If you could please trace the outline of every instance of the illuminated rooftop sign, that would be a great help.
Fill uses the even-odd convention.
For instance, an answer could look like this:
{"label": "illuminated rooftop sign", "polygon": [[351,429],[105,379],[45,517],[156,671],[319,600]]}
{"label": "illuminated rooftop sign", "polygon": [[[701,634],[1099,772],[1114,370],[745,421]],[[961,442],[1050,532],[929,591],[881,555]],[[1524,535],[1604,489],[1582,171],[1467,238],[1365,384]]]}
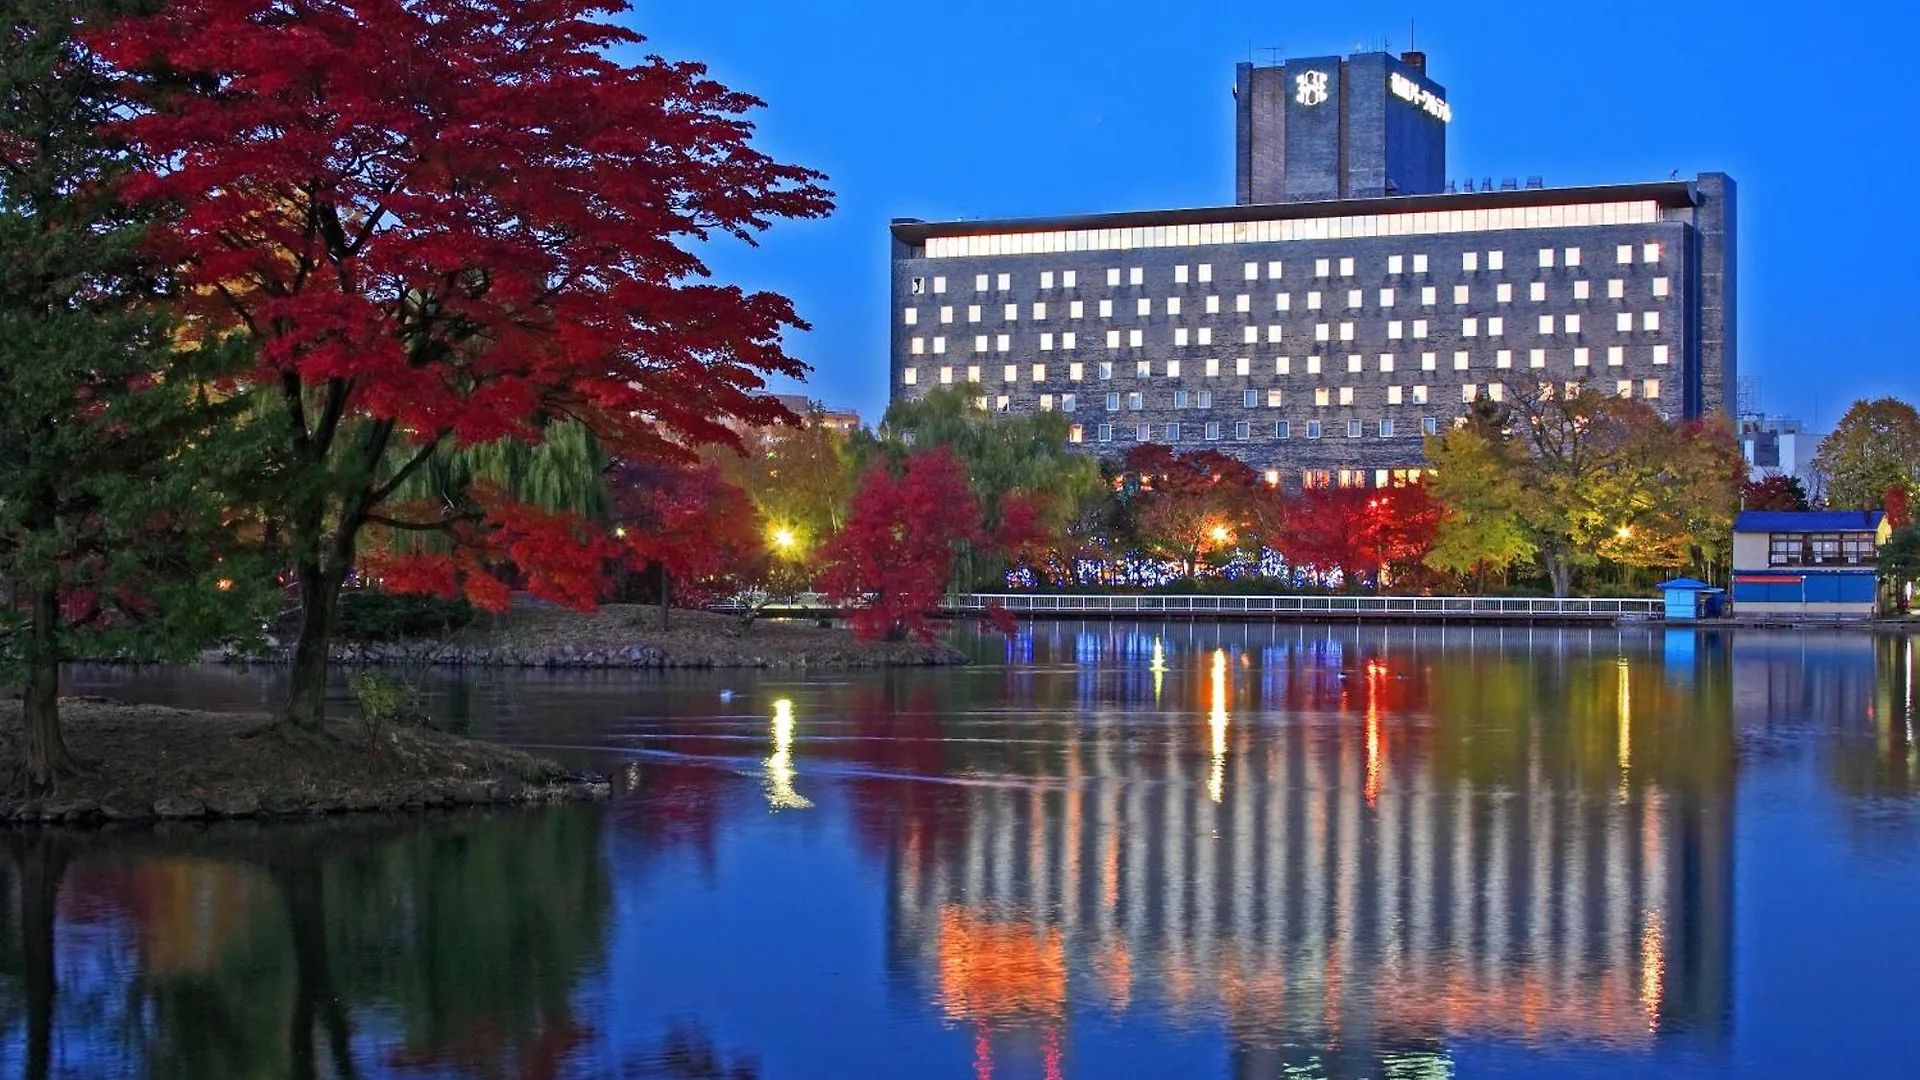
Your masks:
{"label": "illuminated rooftop sign", "polygon": [[1389,89],[1393,95],[1420,108],[1429,115],[1445,123],[1452,120],[1451,106],[1435,93],[1423,87],[1412,79],[1398,72],[1392,72],[1389,78]]}

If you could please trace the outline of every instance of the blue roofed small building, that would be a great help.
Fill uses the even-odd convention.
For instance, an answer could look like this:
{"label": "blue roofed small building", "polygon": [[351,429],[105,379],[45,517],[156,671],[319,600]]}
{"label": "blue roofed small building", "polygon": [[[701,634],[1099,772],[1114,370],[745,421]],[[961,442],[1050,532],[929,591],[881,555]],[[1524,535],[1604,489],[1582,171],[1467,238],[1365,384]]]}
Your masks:
{"label": "blue roofed small building", "polygon": [[1735,616],[1770,616],[1866,619],[1876,614],[1882,604],[1878,568],[1879,549],[1892,531],[1883,513],[1876,511],[1777,512],[1749,511],[1738,514],[1734,524],[1732,596]]}

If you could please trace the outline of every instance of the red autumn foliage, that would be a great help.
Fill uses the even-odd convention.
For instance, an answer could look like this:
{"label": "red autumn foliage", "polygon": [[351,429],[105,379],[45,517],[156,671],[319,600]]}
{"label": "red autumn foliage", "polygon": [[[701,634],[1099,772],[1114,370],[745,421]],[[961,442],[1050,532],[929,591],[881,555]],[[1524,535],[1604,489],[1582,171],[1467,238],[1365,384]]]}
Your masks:
{"label": "red autumn foliage", "polygon": [[938,607],[952,576],[958,546],[964,543],[985,547],[989,542],[982,524],[982,511],[961,469],[947,449],[910,453],[898,475],[882,464],[866,471],[852,499],[846,524],[827,545],[820,588],[838,601],[857,605],[850,620],[853,631],[864,639],[901,640],[910,633],[928,642],[934,637],[927,615]]}
{"label": "red autumn foliage", "polygon": [[1887,521],[1892,528],[1898,530],[1906,527],[1913,521],[1908,492],[1904,487],[1891,487],[1885,494],[1882,505]]}
{"label": "red autumn foliage", "polygon": [[579,514],[549,511],[503,500],[487,485],[476,485],[470,494],[480,506],[476,513],[449,526],[450,550],[368,555],[363,564],[388,592],[464,596],[479,609],[500,613],[509,606],[512,591],[506,579],[509,571],[518,570],[532,595],[579,610],[588,610],[597,604],[608,566],[625,555],[623,547],[606,536],[604,528]]}
{"label": "red autumn foliage", "polygon": [[1287,500],[1284,513],[1269,542],[1292,566],[1324,574],[1339,571],[1346,586],[1357,586],[1395,567],[1415,567],[1431,546],[1444,510],[1422,486],[1384,489],[1346,488],[1310,488]]}
{"label": "red autumn foliage", "polygon": [[[304,614],[286,716],[298,724],[319,722],[333,600],[358,559],[360,531],[384,516],[406,480],[446,446],[537,439],[553,417],[580,420],[616,456],[686,461],[700,443],[738,443],[728,421],[757,425],[791,418],[765,390],[765,375],[806,372],[781,346],[785,329],[804,326],[785,297],[710,282],[697,250],[715,237],[750,241],[774,219],[822,217],[832,206],[815,172],[778,163],[753,147],[747,114],[762,103],[708,79],[703,65],[636,56],[641,37],[607,20],[628,7],[614,0],[171,0],[157,14],[105,24],[88,44],[126,75],[146,107],[128,110],[111,131],[140,162],[125,195],[180,208],[152,237],[157,258],[182,270],[186,295],[210,330],[246,333],[257,347],[255,369],[235,374],[285,415],[289,531]],[[410,532],[434,528],[490,548],[421,572],[437,589],[456,579],[493,604],[500,590],[471,580],[510,559],[521,574],[570,600],[593,596],[582,576],[602,536],[560,516],[542,521],[494,504],[479,511],[497,527],[473,529],[474,507],[452,504],[438,516],[399,519]]]}
{"label": "red autumn foliage", "polygon": [[1803,487],[1796,477],[1780,474],[1771,474],[1758,479],[1744,482],[1742,486],[1742,505],[1746,510],[1761,511],[1806,511],[1808,507]]}
{"label": "red autumn foliage", "polygon": [[755,528],[756,518],[752,505],[742,490],[724,480],[717,465],[666,468],[629,464],[616,469],[609,483],[615,525],[623,531],[637,569],[652,565],[663,571],[672,596],[697,605],[729,596],[757,575],[767,559],[766,544]]}
{"label": "red autumn foliage", "polygon": [[1270,512],[1270,496],[1252,467],[1221,451],[1203,450],[1180,455],[1164,444],[1145,443],[1127,452],[1122,468],[1139,486],[1133,513],[1136,532],[1147,546],[1160,555],[1181,560],[1191,576],[1202,556],[1213,550],[1234,546],[1259,533]]}

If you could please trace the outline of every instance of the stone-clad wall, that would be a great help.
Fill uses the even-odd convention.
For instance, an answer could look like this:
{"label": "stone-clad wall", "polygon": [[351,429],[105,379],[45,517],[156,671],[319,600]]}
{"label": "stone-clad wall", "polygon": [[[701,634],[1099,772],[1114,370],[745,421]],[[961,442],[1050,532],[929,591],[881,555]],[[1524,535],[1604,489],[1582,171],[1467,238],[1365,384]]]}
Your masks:
{"label": "stone-clad wall", "polygon": [[[1641,397],[1648,378],[1662,382],[1654,406],[1673,419],[1698,411],[1686,388],[1706,377],[1700,401],[1719,403],[1721,369],[1700,371],[1702,319],[1718,312],[1693,301],[1691,283],[1708,277],[1687,262],[1702,247],[1684,210],[1651,224],[1035,255],[926,259],[898,246],[893,271],[891,391],[914,396],[942,383],[943,366],[958,385],[977,364],[989,406],[1027,413],[1071,394],[1087,449],[1116,456],[1137,443],[1140,423],[1157,443],[1178,422],[1181,448],[1214,446],[1297,485],[1308,470],[1418,468],[1423,462],[1422,432],[1427,420],[1443,428],[1467,410],[1462,387],[1587,381],[1591,390],[1612,393],[1624,378]],[[1175,391],[1213,393],[1210,409],[1175,408]],[[1564,266],[1566,248],[1580,248],[1580,266]],[[1653,363],[1654,345],[1667,345],[1669,364]],[[1589,349],[1589,366],[1575,367],[1574,347]],[[1530,366],[1533,348],[1547,349],[1544,368]],[[1608,348],[1624,347],[1623,364],[1609,366]],[[1657,264],[1642,261],[1648,243],[1660,245]],[[1618,265],[1618,246],[1631,245],[1633,263]],[[1624,281],[1624,298],[1609,298],[1609,281]],[[1267,390],[1283,390],[1282,407],[1268,407]],[[1555,250],[1551,269],[1538,265],[1542,247]],[[1574,282],[1588,281],[1589,299],[1575,299]],[[1633,329],[1618,331],[1616,315],[1631,313]],[[1567,315],[1581,316],[1579,333],[1564,331]],[[1656,277],[1668,279],[1667,296],[1652,295]],[[1246,389],[1259,391],[1258,407],[1241,404]],[[1388,404],[1388,388],[1401,387],[1403,405]],[[1658,313],[1658,330],[1642,329],[1648,311]],[[1546,285],[1545,301],[1529,299],[1535,282]],[[1500,283],[1513,286],[1510,302],[1496,300]],[[1259,281],[1245,280],[1247,262],[1259,264]],[[1379,305],[1383,288],[1395,290],[1393,307]],[[1479,256],[1479,270],[1463,269],[1468,251]],[[1503,254],[1503,270],[1487,268],[1493,251]],[[1427,256],[1427,273],[1413,272],[1416,254]],[[1503,319],[1503,334],[1488,336],[1492,317]],[[1414,338],[1414,320],[1427,321],[1427,337]],[[1422,353],[1434,353],[1436,370],[1422,370]],[[1275,360],[1289,358],[1291,374],[1276,374]],[[1276,438],[1275,422],[1290,423],[1290,437]],[[1206,360],[1220,361],[1220,375],[1206,377]],[[1275,311],[1277,294],[1287,294],[1291,310]],[[1271,324],[1283,327],[1280,343],[1267,341]],[[1258,343],[1244,343],[1246,326],[1258,327]],[[1510,369],[1496,366],[1500,349],[1510,351]],[[1468,303],[1455,303],[1457,285],[1469,287]],[[1382,353],[1394,355],[1393,371],[1380,371]],[[1454,369],[1459,351],[1470,354],[1466,371]],[[1361,292],[1361,308],[1348,309],[1350,290]],[[1240,421],[1250,423],[1250,439],[1235,438]],[[1129,410],[1127,395],[1137,391],[1144,407]],[[1434,304],[1422,304],[1421,289],[1436,288]],[[1309,421],[1321,423],[1321,438],[1307,438]],[[1207,422],[1220,424],[1219,439],[1206,439]],[[1100,300],[1113,301],[1112,316],[1099,317]],[[1166,377],[1168,360],[1180,361],[1180,376]],[[1426,405],[1414,403],[1415,386],[1426,386]],[[1135,375],[1140,360],[1152,363],[1149,378]],[[1402,273],[1389,272],[1392,255],[1403,256]],[[1389,338],[1389,321],[1401,322],[1402,338]],[[1542,315],[1553,317],[1553,333],[1540,333]],[[1219,297],[1219,313],[1206,314],[1208,296]],[[1107,411],[1109,393],[1120,394],[1120,410]],[[1479,319],[1477,336],[1465,333],[1466,318]],[[1320,374],[1309,374],[1307,360],[1322,357]],[[1069,317],[1073,299],[1085,305],[1081,318]],[[1394,422],[1390,438],[1378,434],[1382,419]],[[1235,375],[1239,358],[1249,359],[1249,375]],[[1340,341],[1341,324],[1352,324],[1353,340]],[[1352,420],[1361,421],[1361,438],[1346,435]],[[1067,269],[1078,275],[1075,288],[1061,284]],[[1120,331],[1120,347],[1108,348],[1109,330]],[[1321,293],[1319,312],[1307,306],[1312,291]],[[1135,314],[1140,299],[1150,300],[1150,315]],[[1315,340],[1319,324],[1327,324],[1330,341]],[[1067,331],[1077,335],[1074,349],[1061,348]],[[1034,364],[1045,364],[1045,380],[1033,381]],[[1168,314],[1168,299],[1181,300],[1180,315]],[[1180,328],[1189,331],[1188,346],[1174,344]],[[1042,288],[1042,271],[1054,273],[1053,288]],[[976,336],[987,336],[987,352],[975,352]],[[1110,442],[1098,438],[1104,424],[1114,425]],[[1121,270],[1120,286],[1107,284],[1111,269]],[[1320,388],[1329,390],[1329,405],[1315,404]],[[980,305],[980,322],[969,322],[969,306]],[[1111,378],[1100,378],[1100,363],[1113,363]],[[1186,284],[1175,282],[1178,266],[1188,267]],[[975,291],[980,273],[989,274],[986,291]],[[1351,404],[1339,404],[1341,387],[1352,391]],[[1282,263],[1279,279],[1268,277],[1274,259]],[[1236,311],[1241,294],[1249,297],[1249,312]],[[1199,344],[1200,329],[1211,330],[1211,345]],[[1042,334],[1054,334],[1053,349],[1042,349]],[[1131,331],[1142,332],[1142,346],[1129,345]],[[1009,363],[1019,368],[1011,383],[1003,377]]]}

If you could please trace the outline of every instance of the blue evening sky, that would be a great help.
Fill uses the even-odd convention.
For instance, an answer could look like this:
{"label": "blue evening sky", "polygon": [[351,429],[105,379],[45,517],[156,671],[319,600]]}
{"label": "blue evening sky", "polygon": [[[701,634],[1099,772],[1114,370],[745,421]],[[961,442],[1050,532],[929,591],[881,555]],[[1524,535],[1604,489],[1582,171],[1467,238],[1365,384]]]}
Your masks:
{"label": "blue evening sky", "polygon": [[1868,0],[1805,4],[1776,0],[1622,0],[1585,4],[1492,0],[1442,4],[1252,0],[974,0],[960,3],[761,0],[637,0],[631,23],[667,58],[704,60],[725,83],[765,99],[759,143],[776,156],[828,172],[840,208],[829,221],[777,226],[759,250],[716,250],[711,261],[724,278],[789,294],[815,329],[792,340],[792,351],[815,368],[807,393],[876,421],[886,402],[888,219],[1020,216],[1232,203],[1232,66],[1243,59],[1330,54],[1407,45],[1408,20],[1453,106],[1449,177],[1545,177],[1548,185],[1640,181],[1723,169],[1740,183],[1739,361],[1765,408],[1829,426],[1855,397],[1892,394],[1920,402],[1920,351],[1915,332],[1920,270],[1914,159],[1920,145],[1920,2]]}

